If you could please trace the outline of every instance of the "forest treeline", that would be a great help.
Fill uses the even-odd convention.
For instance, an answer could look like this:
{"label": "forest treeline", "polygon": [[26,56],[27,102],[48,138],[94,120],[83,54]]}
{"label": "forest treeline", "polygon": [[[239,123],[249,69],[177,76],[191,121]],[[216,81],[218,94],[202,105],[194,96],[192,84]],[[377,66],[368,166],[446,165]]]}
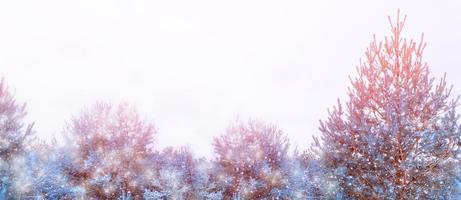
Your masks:
{"label": "forest treeline", "polygon": [[0,85],[0,199],[210,199],[431,199],[460,199],[460,126],[457,112],[458,98],[450,96],[451,86],[447,85],[445,78],[437,79],[430,77],[428,67],[422,58],[425,45],[423,38],[416,41],[400,37],[405,20],[398,17],[395,21],[389,19],[392,34],[381,42],[374,39],[365,52],[365,58],[357,68],[357,77],[350,78],[351,84],[345,104],[339,101],[328,113],[328,118],[320,120],[320,137],[314,137],[312,145],[305,151],[289,151],[289,140],[278,126],[254,120],[232,122],[222,134],[213,139],[214,158],[196,158],[188,147],[158,149],[155,145],[157,130],[153,122],[144,120],[133,105],[99,102],[85,108],[64,126],[64,145],[37,141],[32,123],[26,123],[26,106],[16,100],[3,80]]}

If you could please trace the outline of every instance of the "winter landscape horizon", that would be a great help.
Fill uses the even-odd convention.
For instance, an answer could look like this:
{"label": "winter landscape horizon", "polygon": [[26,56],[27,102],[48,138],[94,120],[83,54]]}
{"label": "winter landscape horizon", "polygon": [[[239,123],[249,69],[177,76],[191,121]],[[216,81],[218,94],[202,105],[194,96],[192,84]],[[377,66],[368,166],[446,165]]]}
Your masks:
{"label": "winter landscape horizon", "polygon": [[298,149],[308,149],[312,135],[318,135],[318,120],[326,117],[327,110],[340,98],[344,100],[347,96],[348,76],[353,76],[366,47],[376,33],[378,40],[389,34],[387,16],[394,14],[399,7],[409,17],[405,34],[417,38],[423,32],[429,44],[426,50],[426,58],[433,76],[440,77],[445,73],[456,94],[461,94],[461,88],[455,75],[461,73],[459,65],[461,58],[455,53],[446,53],[446,48],[452,52],[459,52],[461,30],[456,28],[460,21],[457,2],[449,2],[436,6],[430,1],[406,2],[392,1],[384,3],[366,2],[347,3],[340,1],[313,2],[289,1],[284,3],[256,1],[252,2],[214,3],[208,1],[188,2],[179,1],[166,3],[142,1],[80,1],[76,2],[47,0],[38,2],[20,1],[0,3],[1,19],[0,74],[10,85],[19,101],[28,102],[28,120],[36,122],[35,128],[39,137],[47,140],[53,136],[60,138],[63,125],[83,108],[97,101],[128,102],[137,106],[143,116],[155,122],[158,129],[158,146],[175,146],[190,145],[197,155],[209,157],[213,155],[211,143],[213,137],[225,131],[228,123],[238,118],[246,119],[250,118],[270,122],[280,126]]}
{"label": "winter landscape horizon", "polygon": [[461,94],[461,56],[460,2],[435,3],[428,1],[387,2],[343,1],[306,2],[302,1],[244,1],[222,2],[205,0],[164,2],[137,0],[59,1],[55,0],[0,2],[0,122],[0,199],[338,199],[461,199],[461,130],[459,98]]}

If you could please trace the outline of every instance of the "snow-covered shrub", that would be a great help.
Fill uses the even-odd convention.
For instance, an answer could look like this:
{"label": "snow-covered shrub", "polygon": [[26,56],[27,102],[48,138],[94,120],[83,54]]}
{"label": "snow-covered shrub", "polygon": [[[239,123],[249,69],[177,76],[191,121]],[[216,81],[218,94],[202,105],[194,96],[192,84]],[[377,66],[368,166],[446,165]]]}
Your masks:
{"label": "snow-covered shrub", "polygon": [[287,172],[283,170],[282,166],[287,157],[288,140],[277,127],[267,124],[255,121],[250,121],[246,123],[238,122],[229,126],[226,132],[215,139],[213,145],[217,156],[216,163],[216,172],[219,186],[223,188],[223,195],[224,199],[236,198],[238,196],[247,199],[278,198],[279,191],[287,186]]}

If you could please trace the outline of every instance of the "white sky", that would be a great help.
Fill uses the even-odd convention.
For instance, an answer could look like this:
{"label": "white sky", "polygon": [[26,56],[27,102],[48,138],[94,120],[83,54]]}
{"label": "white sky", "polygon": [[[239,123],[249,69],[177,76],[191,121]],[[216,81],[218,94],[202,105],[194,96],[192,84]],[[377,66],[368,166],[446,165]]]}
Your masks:
{"label": "white sky", "polygon": [[318,120],[326,116],[328,107],[332,106],[338,97],[345,97],[349,74],[355,76],[355,67],[375,32],[379,40],[389,33],[388,15],[394,16],[399,7],[408,17],[405,34],[418,39],[423,31],[428,45],[425,55],[433,74],[438,77],[447,71],[449,83],[455,84],[454,94],[461,94],[461,28],[460,1],[441,2],[417,1],[336,1],[260,1],[236,0],[232,1],[202,0],[197,1],[111,0],[16,0],[0,2],[0,74],[15,91],[19,100],[27,102],[31,120],[35,120],[37,133],[46,138],[60,133],[64,124],[83,107],[99,100],[110,101],[127,101],[136,105],[144,116],[154,121],[159,130],[157,144],[161,146],[189,144],[199,156],[212,155],[211,141],[214,136],[223,132],[229,123],[237,117],[258,119],[279,125],[289,137],[293,146],[298,145],[300,149],[305,149],[311,141],[311,135],[318,134]]}

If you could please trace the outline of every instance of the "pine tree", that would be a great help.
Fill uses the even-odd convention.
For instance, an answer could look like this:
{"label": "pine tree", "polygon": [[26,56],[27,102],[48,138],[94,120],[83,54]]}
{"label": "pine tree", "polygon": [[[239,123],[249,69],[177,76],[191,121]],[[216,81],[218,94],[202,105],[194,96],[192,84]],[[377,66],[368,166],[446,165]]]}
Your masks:
{"label": "pine tree", "polygon": [[251,121],[246,123],[240,122],[230,125],[225,134],[215,138],[213,145],[217,156],[217,172],[220,185],[223,189],[223,199],[242,198],[247,199],[282,198],[285,194],[280,191],[286,189],[287,183],[286,176],[287,172],[283,170],[282,166],[287,160],[287,156],[288,140],[277,127],[259,122],[255,121]]}
{"label": "pine tree", "polygon": [[81,187],[86,193],[87,198],[107,199],[128,198],[132,197],[135,199],[141,199],[149,177],[144,176],[148,167],[148,161],[152,143],[156,130],[153,125],[141,119],[137,111],[133,107],[123,103],[116,107],[106,103],[97,103],[73,119],[66,130],[70,137],[73,143],[69,152],[73,152],[73,160],[65,170],[73,183],[77,186]]}
{"label": "pine tree", "polygon": [[15,165],[20,157],[24,154],[27,140],[33,132],[32,130],[33,124],[26,125],[23,120],[26,116],[26,105],[17,103],[15,99],[2,79],[0,83],[0,199],[4,199],[17,198],[20,192],[20,185],[16,182],[15,173],[16,169]]}
{"label": "pine tree", "polygon": [[382,42],[372,41],[366,52],[366,60],[357,68],[358,77],[351,80],[352,86],[349,90],[349,100],[344,111],[339,100],[326,121],[321,121],[322,145],[317,140],[317,145],[322,150],[323,162],[337,178],[344,194],[349,198],[364,199],[432,199],[449,198],[455,191],[454,183],[455,173],[454,169],[458,166],[460,132],[457,122],[458,116],[455,111],[457,104],[457,99],[451,100],[449,96],[451,89],[447,84],[444,77],[434,84],[434,78],[430,78],[427,64],[422,59],[423,51],[426,46],[422,39],[418,42],[401,38],[405,19],[401,20],[398,15],[395,23],[389,18],[393,34]]}

